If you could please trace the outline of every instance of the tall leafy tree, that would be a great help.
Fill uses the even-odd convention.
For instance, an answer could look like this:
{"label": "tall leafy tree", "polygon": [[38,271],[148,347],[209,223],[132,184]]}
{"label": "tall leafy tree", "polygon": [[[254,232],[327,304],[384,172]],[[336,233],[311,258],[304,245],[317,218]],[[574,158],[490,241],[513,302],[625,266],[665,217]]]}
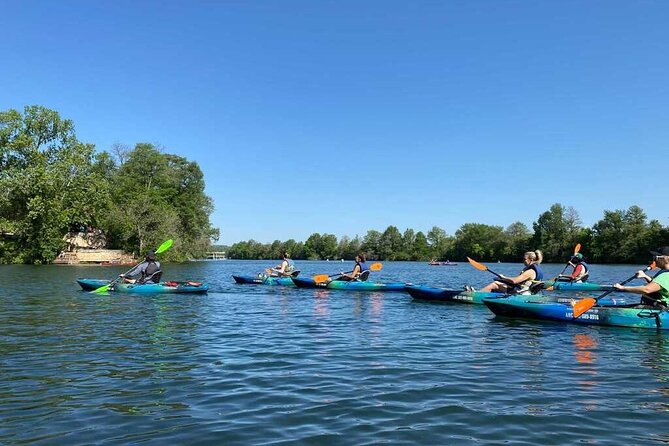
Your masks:
{"label": "tall leafy tree", "polygon": [[0,221],[11,228],[21,249],[16,251],[17,257],[3,260],[36,263],[46,263],[51,261],[64,246],[63,235],[73,226],[96,224],[108,204],[109,196],[108,183],[96,167],[96,156],[93,145],[78,142],[72,121],[61,118],[57,112],[40,106],[27,106],[22,114],[15,110],[0,112]]}
{"label": "tall leafy tree", "polygon": [[535,246],[543,250],[545,260],[562,262],[572,253],[581,228],[581,223],[579,215],[573,207],[565,207],[561,204],[557,203],[551,206],[549,210],[541,214],[537,220],[533,225],[534,233],[534,242]]}

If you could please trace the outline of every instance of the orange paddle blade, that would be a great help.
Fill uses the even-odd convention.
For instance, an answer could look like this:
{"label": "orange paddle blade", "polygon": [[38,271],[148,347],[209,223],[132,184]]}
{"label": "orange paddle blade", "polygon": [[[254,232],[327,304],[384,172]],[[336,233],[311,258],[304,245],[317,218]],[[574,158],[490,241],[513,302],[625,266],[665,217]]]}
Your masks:
{"label": "orange paddle blade", "polygon": [[467,258],[467,259],[472,266],[479,270],[483,271],[487,271],[488,269],[486,266],[480,263],[475,261],[472,259],[468,257]]}
{"label": "orange paddle blade", "polygon": [[575,246],[574,251],[574,255],[578,253],[579,253],[579,252],[581,248],[581,244],[579,243]]}
{"label": "orange paddle blade", "polygon": [[573,306],[573,317],[576,318],[580,317],[584,313],[591,309],[595,305],[596,301],[594,298],[586,298],[576,302]]}
{"label": "orange paddle blade", "polygon": [[317,283],[320,283],[328,281],[330,278],[331,277],[325,274],[322,274],[320,275],[313,276],[313,280]]}
{"label": "orange paddle blade", "polygon": [[381,270],[383,266],[382,264],[377,262],[378,263],[373,263],[369,268],[370,271],[379,271]]}

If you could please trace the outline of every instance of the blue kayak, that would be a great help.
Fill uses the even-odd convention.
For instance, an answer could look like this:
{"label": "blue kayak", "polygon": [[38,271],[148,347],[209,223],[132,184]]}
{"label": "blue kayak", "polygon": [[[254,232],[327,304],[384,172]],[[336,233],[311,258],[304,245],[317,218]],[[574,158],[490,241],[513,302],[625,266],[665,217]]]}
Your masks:
{"label": "blue kayak", "polygon": [[439,302],[454,302],[474,304],[483,304],[483,299],[488,298],[504,297],[507,294],[501,293],[484,292],[478,291],[453,290],[428,286],[418,285],[407,285],[405,289],[414,299],[421,300],[425,300]]}
{"label": "blue kayak", "polygon": [[322,288],[339,290],[358,291],[404,291],[405,287],[405,282],[378,283],[366,281],[342,281],[334,280],[318,283],[311,279],[292,278],[293,283],[298,287],[303,288]]}
{"label": "blue kayak", "polygon": [[[503,293],[491,292],[456,290],[420,285],[406,285],[406,290],[414,299],[438,302],[450,302],[474,304],[483,304],[485,299],[495,299],[500,298],[513,297],[517,300],[530,300],[546,302],[548,301],[570,303],[575,299],[571,297],[549,296],[544,294],[526,295],[521,294],[515,295],[508,295]],[[605,298],[602,303],[611,304],[626,304],[638,301],[638,298],[626,301],[624,298]]]}
{"label": "blue kayak", "polygon": [[[108,290],[111,292],[147,294],[177,293],[178,294],[195,294],[206,293],[210,287],[206,284],[191,281],[183,282],[178,282],[170,281],[156,284],[142,284],[116,283]],[[84,278],[80,278],[76,280],[83,290],[92,291],[101,287],[109,284],[110,280]]]}
{"label": "blue kayak", "polygon": [[240,276],[234,275],[232,276],[236,283],[241,284],[255,284],[275,286],[279,285],[284,286],[289,286],[293,287],[295,286],[293,282],[290,277],[271,277],[266,275],[254,276],[246,275]]}

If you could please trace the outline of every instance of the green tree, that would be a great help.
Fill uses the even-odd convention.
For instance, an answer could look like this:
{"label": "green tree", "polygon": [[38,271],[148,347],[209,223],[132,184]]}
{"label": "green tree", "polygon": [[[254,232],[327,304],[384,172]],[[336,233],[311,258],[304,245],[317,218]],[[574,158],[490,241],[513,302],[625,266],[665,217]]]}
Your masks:
{"label": "green tree", "polygon": [[402,237],[397,227],[390,225],[379,238],[378,245],[378,250],[377,252],[379,260],[396,260],[397,255],[402,249]]}
{"label": "green tree", "polygon": [[0,113],[0,221],[15,233],[15,240],[20,249],[10,250],[16,257],[0,259],[4,261],[36,263],[49,263],[64,246],[63,237],[73,225],[96,225],[109,201],[109,185],[97,168],[94,146],[77,141],[72,121],[61,118],[57,112],[40,106],[27,106],[22,114],[14,109]]}
{"label": "green tree", "polygon": [[174,260],[182,260],[188,258],[203,257],[212,239],[218,239],[218,230],[212,227],[208,219],[213,209],[212,201],[204,192],[204,182],[203,175],[198,165],[181,157],[162,153],[152,144],[140,143],[125,157],[125,161],[117,170],[112,181],[112,186],[116,192],[105,223],[106,229],[120,242],[121,247],[141,254],[158,245],[167,238],[175,239],[175,245],[164,257]]}
{"label": "green tree", "polygon": [[535,223],[533,223],[534,235],[534,245],[533,249],[540,249],[543,251],[545,260],[561,262],[568,258],[572,253],[581,228],[581,223],[579,215],[573,207],[565,207],[558,203],[551,205],[549,210],[541,214]]}

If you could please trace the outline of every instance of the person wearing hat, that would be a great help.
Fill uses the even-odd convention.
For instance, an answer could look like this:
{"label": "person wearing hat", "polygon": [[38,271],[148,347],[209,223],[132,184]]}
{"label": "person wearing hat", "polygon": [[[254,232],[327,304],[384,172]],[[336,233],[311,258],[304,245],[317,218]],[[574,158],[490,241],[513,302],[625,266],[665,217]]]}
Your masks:
{"label": "person wearing hat", "polygon": [[160,264],[156,259],[155,252],[151,251],[147,253],[143,262],[137,265],[129,272],[121,275],[120,276],[124,282],[144,284],[147,283],[159,283],[160,277],[163,273],[160,269]]}
{"label": "person wearing hat", "polygon": [[643,270],[637,271],[636,278],[643,278],[647,283],[641,286],[624,286],[617,283],[613,285],[617,290],[629,292],[642,295],[641,303],[665,307],[669,306],[669,246],[665,246],[650,252],[654,259],[656,266],[661,269],[652,278],[646,274]]}
{"label": "person wearing hat", "polygon": [[283,259],[281,263],[275,267],[274,267],[269,270],[270,276],[275,277],[284,277],[291,276],[295,271],[295,267],[294,263],[290,258],[288,252],[284,252],[282,256]]}
{"label": "person wearing hat", "polygon": [[572,266],[574,271],[569,275],[559,275],[557,281],[565,281],[577,283],[586,282],[589,277],[589,267],[585,261],[583,255],[580,253],[575,253],[567,263]]}

